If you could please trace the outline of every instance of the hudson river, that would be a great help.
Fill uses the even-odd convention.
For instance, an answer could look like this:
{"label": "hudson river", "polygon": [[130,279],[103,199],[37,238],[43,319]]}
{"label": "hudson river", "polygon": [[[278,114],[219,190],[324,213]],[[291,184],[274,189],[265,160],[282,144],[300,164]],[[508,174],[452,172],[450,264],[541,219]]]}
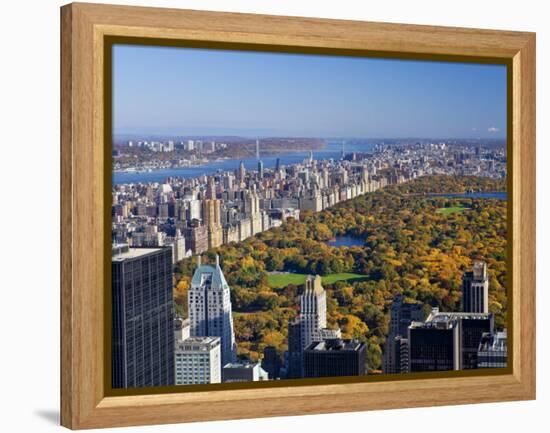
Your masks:
{"label": "hudson river", "polygon": [[[230,159],[218,161],[213,161],[207,164],[199,166],[156,170],[149,172],[119,172],[113,173],[112,184],[164,182],[167,177],[194,178],[204,175],[211,175],[219,171],[232,171],[237,170],[241,161],[242,160],[247,170],[257,170],[258,160],[254,157],[244,159]],[[288,165],[300,163],[305,159],[309,157],[309,151],[297,152],[282,153],[277,155],[260,157],[265,168],[275,168],[277,158],[280,158],[280,165]],[[337,142],[328,142],[325,148],[313,151],[313,156],[315,160],[338,159],[341,157],[342,146],[341,141]],[[345,148],[345,153],[356,152],[373,152],[376,142],[367,140],[354,143],[346,143]]]}

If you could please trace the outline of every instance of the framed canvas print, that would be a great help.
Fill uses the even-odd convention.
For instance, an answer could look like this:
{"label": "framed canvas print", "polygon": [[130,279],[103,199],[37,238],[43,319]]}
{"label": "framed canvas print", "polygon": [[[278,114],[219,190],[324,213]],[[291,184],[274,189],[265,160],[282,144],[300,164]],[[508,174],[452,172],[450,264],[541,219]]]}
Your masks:
{"label": "framed canvas print", "polygon": [[61,152],[62,169],[61,424],[72,429],[532,399],[535,392],[535,35],[527,33],[72,3],[61,8],[62,97]]}

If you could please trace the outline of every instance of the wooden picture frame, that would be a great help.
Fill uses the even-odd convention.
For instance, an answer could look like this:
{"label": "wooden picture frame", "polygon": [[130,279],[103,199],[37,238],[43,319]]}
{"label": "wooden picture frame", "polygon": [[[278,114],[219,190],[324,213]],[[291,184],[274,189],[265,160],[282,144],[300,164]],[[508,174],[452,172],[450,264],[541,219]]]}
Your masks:
{"label": "wooden picture frame", "polygon": [[[61,8],[61,397],[61,425],[74,429],[370,410],[381,409],[535,399],[535,35],[531,33],[318,19],[75,3]],[[104,236],[109,224],[105,217],[106,200],[110,200],[110,184],[105,181],[106,164],[110,157],[105,150],[104,68],[106,40],[114,37],[152,38],[164,41],[191,41],[194,45],[225,44],[259,50],[312,52],[319,53],[339,51],[356,55],[428,59],[498,59],[510,66],[509,124],[508,136],[511,141],[511,205],[511,292],[512,303],[509,313],[514,325],[510,340],[513,354],[512,367],[503,374],[408,378],[404,380],[288,385],[281,383],[275,387],[257,387],[134,395],[106,395],[106,368],[104,275],[108,272]]]}

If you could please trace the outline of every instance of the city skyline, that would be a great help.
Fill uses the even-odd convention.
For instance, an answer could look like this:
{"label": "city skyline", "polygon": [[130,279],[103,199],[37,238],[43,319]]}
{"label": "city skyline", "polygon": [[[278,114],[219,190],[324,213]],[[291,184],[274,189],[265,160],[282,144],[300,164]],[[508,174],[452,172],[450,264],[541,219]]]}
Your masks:
{"label": "city skyline", "polygon": [[188,135],[290,136],[340,137],[429,137],[501,139],[506,137],[506,66],[494,65],[288,54],[116,45],[113,50],[113,134]]}

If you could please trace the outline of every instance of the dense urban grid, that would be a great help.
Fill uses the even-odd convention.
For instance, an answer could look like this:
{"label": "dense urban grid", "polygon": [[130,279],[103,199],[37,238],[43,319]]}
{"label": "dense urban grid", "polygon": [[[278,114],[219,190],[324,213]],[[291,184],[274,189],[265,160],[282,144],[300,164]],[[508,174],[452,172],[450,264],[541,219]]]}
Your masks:
{"label": "dense urban grid", "polygon": [[[251,171],[242,161],[235,170],[223,170],[196,177],[169,177],[163,182],[113,184],[112,192],[113,358],[112,387],[138,387],[363,375],[380,371],[370,364],[369,343],[357,333],[349,333],[327,319],[328,300],[324,272],[314,272],[304,277],[299,294],[289,308],[298,312],[286,322],[285,342],[278,346],[265,344],[259,360],[240,351],[234,321],[233,294],[224,274],[224,248],[240,244],[261,233],[282,228],[307,216],[343,206],[364,195],[431,176],[476,177],[501,181],[506,178],[506,150],[503,143],[467,141],[402,140],[377,144],[371,152],[346,152],[344,141],[338,158],[316,159],[314,149],[322,148],[322,141],[307,138],[301,148],[298,140],[270,139],[270,153],[275,154],[291,142],[296,150],[308,149],[310,155],[300,163],[284,164],[278,159],[273,167],[265,168],[260,153],[261,141],[252,143],[258,166]],[[463,271],[460,307],[453,311],[443,311],[437,306],[427,312],[426,305],[399,294],[392,297],[387,334],[383,343],[382,372],[394,374],[507,366],[506,330],[501,323],[495,326],[495,317],[490,305],[490,278],[487,260],[476,255],[469,270]],[[133,172],[206,164],[236,148],[224,142],[190,139],[182,142],[134,140],[116,146],[114,169]],[[185,309],[174,304],[175,271],[180,262],[194,262],[192,275],[188,275]],[[271,271],[272,277],[293,276],[293,271]],[[215,259],[204,264],[200,256],[213,251]],[[450,207],[442,211],[448,213],[463,211]],[[158,159],[159,153],[175,156]]]}

